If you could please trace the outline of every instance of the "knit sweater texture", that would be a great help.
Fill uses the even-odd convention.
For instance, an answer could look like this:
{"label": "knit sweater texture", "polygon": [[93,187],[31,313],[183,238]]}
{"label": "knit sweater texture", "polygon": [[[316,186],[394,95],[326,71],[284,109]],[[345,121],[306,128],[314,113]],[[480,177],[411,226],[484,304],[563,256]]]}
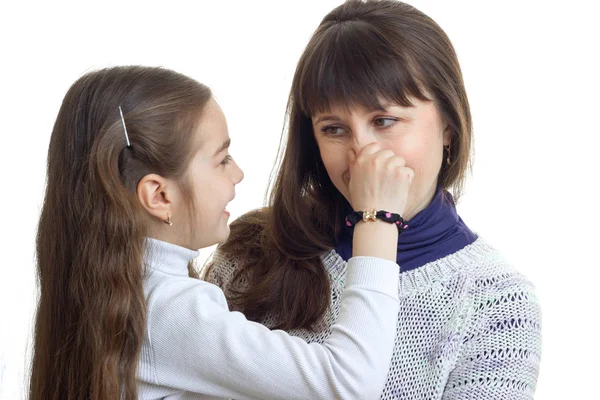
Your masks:
{"label": "knit sweater texture", "polygon": [[[475,242],[452,254],[400,274],[399,279],[400,308],[397,319],[397,331],[393,357],[381,399],[387,400],[396,399],[416,400],[435,399],[452,400],[533,399],[538,374],[541,348],[541,318],[540,307],[532,284],[506,261],[499,252],[480,237]],[[340,311],[340,295],[346,284],[347,264],[334,249],[321,256],[331,282],[331,302],[320,328],[315,333],[301,328],[288,332],[309,342],[321,343],[328,338]],[[214,256],[215,265],[207,279],[221,287],[227,296],[229,284],[238,265],[236,260],[227,259],[218,252]],[[270,328],[276,323],[277,315],[269,314],[261,323]]]}

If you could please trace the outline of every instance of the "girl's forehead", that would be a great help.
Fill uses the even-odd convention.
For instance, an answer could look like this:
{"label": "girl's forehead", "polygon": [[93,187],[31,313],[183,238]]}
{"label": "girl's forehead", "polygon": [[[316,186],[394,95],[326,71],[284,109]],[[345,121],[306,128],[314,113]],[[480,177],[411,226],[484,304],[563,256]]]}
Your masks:
{"label": "girl's forehead", "polygon": [[194,134],[194,138],[193,143],[197,150],[201,150],[206,155],[211,157],[226,150],[230,144],[230,139],[227,125],[225,117],[220,107],[216,101],[211,100],[206,106],[199,118]]}

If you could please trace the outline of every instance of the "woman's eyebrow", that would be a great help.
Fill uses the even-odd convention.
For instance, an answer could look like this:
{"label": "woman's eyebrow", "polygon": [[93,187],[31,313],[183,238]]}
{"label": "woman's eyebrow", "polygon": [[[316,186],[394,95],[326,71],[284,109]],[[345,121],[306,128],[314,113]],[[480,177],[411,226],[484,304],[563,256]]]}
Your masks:
{"label": "woman's eyebrow", "polygon": [[337,116],[333,115],[324,115],[320,116],[316,119],[315,124],[319,124],[320,122],[329,121],[336,122],[340,122],[341,120],[342,119]]}
{"label": "woman's eyebrow", "polygon": [[[383,103],[381,103],[377,106],[365,108],[365,112],[370,114],[376,112],[389,112],[390,108],[396,107],[407,108],[393,102],[387,101]],[[315,124],[326,121],[338,122],[341,121],[341,118],[335,115],[325,114],[320,116],[315,120]]]}

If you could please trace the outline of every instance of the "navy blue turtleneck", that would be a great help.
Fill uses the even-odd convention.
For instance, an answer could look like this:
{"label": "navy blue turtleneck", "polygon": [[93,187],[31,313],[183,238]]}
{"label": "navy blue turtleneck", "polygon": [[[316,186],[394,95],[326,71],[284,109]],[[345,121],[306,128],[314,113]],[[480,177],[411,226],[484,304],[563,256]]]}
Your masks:
{"label": "navy blue turtleneck", "polygon": [[[454,253],[475,241],[477,237],[464,223],[457,213],[452,195],[446,191],[438,188],[434,197],[429,205],[408,222],[409,228],[399,237],[398,244],[397,262],[403,272],[414,269],[426,264]],[[345,229],[337,241],[336,250],[344,260],[348,260],[352,254],[352,233]]]}

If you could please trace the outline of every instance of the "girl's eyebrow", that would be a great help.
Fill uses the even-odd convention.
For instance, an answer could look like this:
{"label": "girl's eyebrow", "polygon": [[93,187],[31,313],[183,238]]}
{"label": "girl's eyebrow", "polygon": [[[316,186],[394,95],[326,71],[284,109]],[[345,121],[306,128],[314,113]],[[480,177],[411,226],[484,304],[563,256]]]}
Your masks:
{"label": "girl's eyebrow", "polygon": [[222,152],[224,150],[229,148],[231,143],[231,139],[230,138],[226,140],[222,143],[222,144],[216,151],[213,156],[214,157],[218,154]]}

